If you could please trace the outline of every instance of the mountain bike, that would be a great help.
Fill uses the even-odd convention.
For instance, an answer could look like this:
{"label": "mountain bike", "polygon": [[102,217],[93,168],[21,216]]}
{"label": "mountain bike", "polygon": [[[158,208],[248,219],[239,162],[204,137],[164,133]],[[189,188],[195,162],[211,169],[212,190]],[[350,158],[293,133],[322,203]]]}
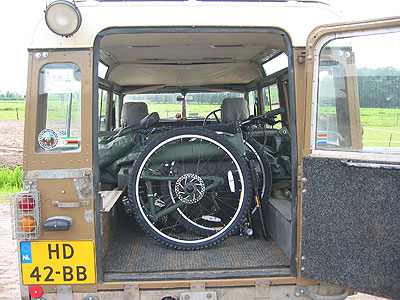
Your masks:
{"label": "mountain bike", "polygon": [[[251,145],[250,139],[245,139],[242,130],[258,121],[272,117],[270,112],[264,115],[243,121],[236,124],[222,125],[217,128],[206,127],[197,127],[173,129],[165,132],[154,138],[147,144],[133,165],[128,185],[128,198],[132,207],[133,214],[137,222],[144,231],[158,241],[175,249],[194,250],[207,248],[219,243],[238,230],[248,217],[249,208],[254,194],[248,156],[254,155],[259,157],[259,167],[262,171],[264,193],[266,187],[270,186],[271,179],[264,167],[267,163],[262,161],[258,146]],[[274,111],[274,115],[282,112]]]}

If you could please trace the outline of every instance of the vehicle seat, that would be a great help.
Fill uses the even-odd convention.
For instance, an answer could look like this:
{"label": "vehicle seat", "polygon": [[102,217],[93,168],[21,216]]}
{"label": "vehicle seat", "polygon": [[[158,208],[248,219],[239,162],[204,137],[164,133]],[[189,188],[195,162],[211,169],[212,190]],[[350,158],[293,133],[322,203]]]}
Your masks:
{"label": "vehicle seat", "polygon": [[142,102],[125,102],[123,105],[122,109],[121,118],[121,125],[122,127],[126,127],[137,123],[147,116],[148,114],[148,108],[146,103]]}
{"label": "vehicle seat", "polygon": [[224,123],[233,123],[234,121],[238,121],[247,119],[250,115],[247,101],[243,98],[225,98],[222,103],[221,106],[221,122]]}

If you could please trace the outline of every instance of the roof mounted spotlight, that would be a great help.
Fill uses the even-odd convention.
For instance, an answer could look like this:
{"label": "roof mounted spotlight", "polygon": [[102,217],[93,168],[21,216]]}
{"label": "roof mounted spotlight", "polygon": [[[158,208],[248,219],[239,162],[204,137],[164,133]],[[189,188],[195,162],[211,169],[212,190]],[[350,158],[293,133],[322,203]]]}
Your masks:
{"label": "roof mounted spotlight", "polygon": [[75,1],[72,3],[68,1],[64,0],[57,0],[48,5],[45,11],[45,17],[46,23],[50,30],[56,34],[65,37],[69,37],[76,33],[81,26],[82,18],[80,12],[77,7]]}

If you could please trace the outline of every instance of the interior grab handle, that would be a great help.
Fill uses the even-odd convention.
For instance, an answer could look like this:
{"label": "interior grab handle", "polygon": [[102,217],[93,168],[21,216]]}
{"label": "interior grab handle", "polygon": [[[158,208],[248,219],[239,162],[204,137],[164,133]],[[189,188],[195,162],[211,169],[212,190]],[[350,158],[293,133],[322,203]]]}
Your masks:
{"label": "interior grab handle", "polygon": [[398,165],[394,164],[376,163],[357,162],[346,160],[341,160],[341,163],[346,166],[351,167],[368,168],[381,169],[385,169],[400,170],[400,164]]}

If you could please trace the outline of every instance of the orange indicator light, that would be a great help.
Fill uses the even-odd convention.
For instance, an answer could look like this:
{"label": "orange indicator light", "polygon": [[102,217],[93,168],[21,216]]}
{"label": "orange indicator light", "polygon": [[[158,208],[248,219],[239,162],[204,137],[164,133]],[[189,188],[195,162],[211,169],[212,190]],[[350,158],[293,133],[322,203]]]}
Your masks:
{"label": "orange indicator light", "polygon": [[21,230],[23,230],[25,232],[32,232],[35,228],[35,222],[34,218],[30,216],[26,216],[21,219],[19,223],[20,225]]}

